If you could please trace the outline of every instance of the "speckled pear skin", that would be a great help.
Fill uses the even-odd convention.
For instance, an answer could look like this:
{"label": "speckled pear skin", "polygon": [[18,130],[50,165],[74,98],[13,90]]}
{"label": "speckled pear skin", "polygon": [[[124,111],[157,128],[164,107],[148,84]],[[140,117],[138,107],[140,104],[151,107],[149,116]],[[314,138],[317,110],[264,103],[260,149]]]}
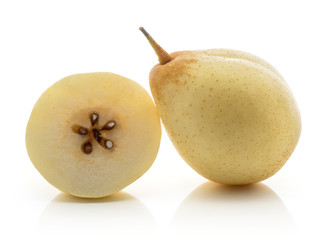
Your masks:
{"label": "speckled pear skin", "polygon": [[249,53],[227,49],[214,49],[202,51],[184,51],[170,54],[173,60],[163,65],[159,64],[154,66],[150,74],[150,87],[163,123],[172,142],[183,159],[196,171],[205,178],[219,183],[233,185],[240,185],[258,182],[268,178],[277,172],[286,162],[296,147],[301,131],[301,120],[299,110],[292,93],[287,84],[275,68],[265,61]]}

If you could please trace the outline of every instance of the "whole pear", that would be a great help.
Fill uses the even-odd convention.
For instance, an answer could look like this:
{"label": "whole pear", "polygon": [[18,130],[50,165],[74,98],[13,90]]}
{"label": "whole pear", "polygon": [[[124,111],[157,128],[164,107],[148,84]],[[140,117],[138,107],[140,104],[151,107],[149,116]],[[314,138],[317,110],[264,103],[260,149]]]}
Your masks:
{"label": "whole pear", "polygon": [[155,65],[150,73],[150,86],[157,108],[169,137],[180,155],[198,173],[209,180],[224,184],[235,185],[240,185],[258,182],[268,178],[276,173],[286,162],[296,147],[301,131],[301,120],[299,110],[293,95],[288,85],[276,69],[264,60],[246,52],[227,49],[216,49],[192,51],[182,51],[169,54],[160,47],[144,29],[140,28],[156,52],[159,58],[159,64]]}

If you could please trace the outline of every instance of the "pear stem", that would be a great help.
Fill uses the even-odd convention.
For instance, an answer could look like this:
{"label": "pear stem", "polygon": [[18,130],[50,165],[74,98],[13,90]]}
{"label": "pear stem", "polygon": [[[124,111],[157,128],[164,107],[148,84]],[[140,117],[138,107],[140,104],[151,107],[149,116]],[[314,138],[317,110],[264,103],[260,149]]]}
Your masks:
{"label": "pear stem", "polygon": [[139,29],[145,36],[154,50],[158,57],[159,63],[163,65],[171,61],[172,59],[170,55],[156,42],[146,30],[142,27],[139,28]]}

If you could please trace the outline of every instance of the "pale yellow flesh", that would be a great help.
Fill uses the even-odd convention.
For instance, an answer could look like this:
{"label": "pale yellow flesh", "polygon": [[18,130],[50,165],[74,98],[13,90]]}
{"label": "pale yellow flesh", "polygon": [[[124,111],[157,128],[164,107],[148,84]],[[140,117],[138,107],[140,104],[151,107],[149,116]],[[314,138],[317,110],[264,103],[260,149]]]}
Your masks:
{"label": "pale yellow flesh", "polygon": [[294,150],[299,138],[301,130],[301,123],[299,110],[289,87],[277,71],[269,64],[263,60],[248,53],[226,49],[212,49],[214,50],[179,52],[171,54],[174,59],[167,64],[154,66],[150,74],[150,86],[159,112],[166,129],[175,147],[186,162],[201,175],[213,181],[225,184],[238,185],[259,182],[275,174],[286,162]]}
{"label": "pale yellow flesh", "polygon": [[[67,77],[59,81],[44,92],[35,105],[29,120],[26,132],[26,144],[29,156],[34,165],[48,182],[63,191],[76,196],[93,198],[106,196],[119,191],[134,181],[146,172],[154,161],[158,151],[161,137],[161,129],[159,115],[152,100],[143,87],[133,81],[118,75],[110,73],[90,73],[88,74],[78,74]],[[116,123],[115,128],[105,133],[105,137],[112,140],[114,144],[113,149],[106,149],[102,147],[94,140],[93,144],[93,152],[88,155],[82,152],[81,145],[89,138],[74,133],[71,128],[75,124],[90,128],[89,114],[94,111],[99,114],[99,127],[113,119]]]}

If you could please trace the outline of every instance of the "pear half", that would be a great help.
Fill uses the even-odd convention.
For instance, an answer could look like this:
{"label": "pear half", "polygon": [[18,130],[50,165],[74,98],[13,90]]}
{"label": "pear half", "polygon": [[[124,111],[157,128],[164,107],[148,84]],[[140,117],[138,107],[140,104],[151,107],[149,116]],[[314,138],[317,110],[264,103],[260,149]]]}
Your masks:
{"label": "pear half", "polygon": [[159,115],[151,98],[144,88],[130,79],[111,73],[88,73],[69,76],[57,82],[44,92],[33,108],[26,130],[26,145],[29,156],[34,165],[47,181],[64,192],[81,197],[95,198],[109,195],[119,191],[143,175],[153,163],[157,154],[161,137],[161,129]]}
{"label": "pear half", "polygon": [[301,122],[299,110],[293,95],[286,82],[275,68],[260,58],[245,52],[227,49],[216,49],[196,51],[186,51],[169,54],[164,51],[143,28],[139,28],[146,36],[158,55],[160,63],[153,67],[150,74],[150,85],[152,93],[163,123],[172,142],[181,156],[193,169],[206,178],[219,183],[234,185],[240,185],[258,182],[268,178],[277,172],[285,163],[293,152],[300,136],[301,128]]}

